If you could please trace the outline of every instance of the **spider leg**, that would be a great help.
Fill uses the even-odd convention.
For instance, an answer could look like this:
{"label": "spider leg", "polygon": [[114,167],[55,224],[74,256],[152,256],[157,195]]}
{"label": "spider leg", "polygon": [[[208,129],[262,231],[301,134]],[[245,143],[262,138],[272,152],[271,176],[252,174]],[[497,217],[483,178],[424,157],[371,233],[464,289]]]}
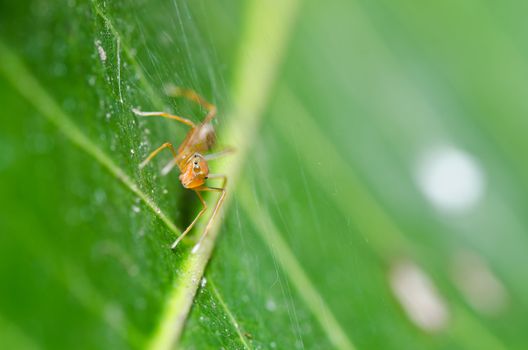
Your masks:
{"label": "spider leg", "polygon": [[176,120],[182,123],[192,127],[195,128],[196,126],[191,120],[164,112],[144,112],[139,110],[135,108],[132,109],[132,110],[134,114],[138,115],[139,116],[158,116],[170,119]]}
{"label": "spider leg", "polygon": [[208,154],[204,156],[205,160],[209,161],[210,160],[215,160],[223,157],[235,152],[235,150],[233,147],[229,147],[227,148],[222,150],[214,153]]}
{"label": "spider leg", "polygon": [[214,176],[217,178],[223,178],[223,183],[221,188],[212,187],[208,187],[204,186],[199,189],[201,191],[214,191],[221,192],[219,199],[218,199],[214,209],[204,231],[201,236],[197,244],[193,247],[192,252],[193,254],[198,251],[204,239],[207,235],[214,222],[214,220],[225,199],[226,193],[227,176],[219,174]]}
{"label": "spider leg", "polygon": [[178,244],[186,235],[192,228],[201,216],[203,215],[207,208],[207,205],[202,196],[199,192],[199,190],[195,190],[195,192],[199,198],[203,206],[203,207],[200,211],[195,218],[182,234],[177,238],[171,246],[171,249],[175,249]]}
{"label": "spider leg", "polygon": [[177,157],[177,154],[172,144],[167,142],[166,142],[151,153],[145,160],[140,163],[139,168],[141,169],[145,167],[149,162],[165,148],[169,148],[169,149],[175,158]]}

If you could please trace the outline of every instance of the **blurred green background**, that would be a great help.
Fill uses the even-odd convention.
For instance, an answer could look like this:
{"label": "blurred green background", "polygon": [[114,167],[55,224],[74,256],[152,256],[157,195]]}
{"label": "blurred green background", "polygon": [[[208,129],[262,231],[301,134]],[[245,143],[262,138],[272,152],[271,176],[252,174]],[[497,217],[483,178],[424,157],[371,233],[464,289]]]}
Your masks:
{"label": "blurred green background", "polygon": [[[118,349],[139,348],[232,349],[525,349],[528,343],[527,217],[528,151],[528,57],[526,3],[518,1],[415,1],[317,0],[131,1],[32,0],[0,3],[0,348],[5,349]],[[200,121],[205,112],[191,103],[164,95],[166,83],[195,89],[220,108],[216,124],[221,144],[237,147],[237,153],[218,166],[233,176],[214,251],[203,277],[200,272],[209,257],[190,255],[193,238],[174,252],[168,246],[198,211],[199,203],[192,193],[181,188],[176,173],[159,176],[168,154],[140,172],[137,167],[150,151],[165,141],[181,142],[186,127],[160,119],[139,119],[130,109],[167,110]],[[185,298],[191,309],[186,319],[170,313],[188,313],[173,301],[188,290],[198,291]]]}

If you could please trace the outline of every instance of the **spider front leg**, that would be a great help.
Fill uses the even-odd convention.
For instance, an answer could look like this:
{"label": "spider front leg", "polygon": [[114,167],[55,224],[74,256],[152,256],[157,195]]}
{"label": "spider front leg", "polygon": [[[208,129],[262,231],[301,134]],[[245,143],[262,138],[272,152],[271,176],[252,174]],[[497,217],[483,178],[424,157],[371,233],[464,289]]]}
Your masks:
{"label": "spider front leg", "polygon": [[170,119],[176,120],[193,128],[197,127],[196,126],[191,120],[164,112],[144,112],[139,110],[135,108],[132,109],[132,110],[134,114],[138,115],[139,116],[158,116]]}
{"label": "spider front leg", "polygon": [[169,149],[175,158],[177,158],[177,153],[171,143],[166,142],[158,148],[151,153],[144,161],[140,163],[139,168],[141,169],[145,167],[149,162],[165,148],[169,148]]}
{"label": "spider front leg", "polygon": [[195,192],[199,198],[203,206],[203,207],[195,218],[182,234],[177,238],[171,246],[171,249],[175,249],[178,244],[186,235],[192,228],[198,220],[205,212],[207,208],[207,205],[205,201],[197,189]]}
{"label": "spider front leg", "polygon": [[197,244],[193,247],[192,252],[193,254],[198,251],[205,237],[206,237],[214,222],[214,220],[224,201],[225,200],[227,179],[226,175],[218,174],[210,174],[209,178],[223,178],[222,188],[208,187],[204,186],[196,190],[205,191],[213,191],[222,192],[216,204],[212,214]]}
{"label": "spider front leg", "polygon": [[211,160],[215,160],[221,158],[222,158],[235,152],[235,150],[233,147],[229,147],[214,153],[208,154],[204,156],[205,160],[209,161]]}

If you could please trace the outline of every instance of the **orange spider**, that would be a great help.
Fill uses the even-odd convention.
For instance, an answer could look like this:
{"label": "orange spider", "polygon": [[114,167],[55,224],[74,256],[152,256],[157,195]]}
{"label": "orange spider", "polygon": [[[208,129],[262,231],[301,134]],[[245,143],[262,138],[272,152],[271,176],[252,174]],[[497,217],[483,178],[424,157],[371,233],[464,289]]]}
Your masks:
{"label": "orange spider", "polygon": [[[173,154],[174,159],[161,170],[163,175],[167,174],[176,164],[180,171],[179,179],[184,187],[194,191],[202,203],[203,207],[195,218],[181,235],[176,239],[170,248],[174,249],[177,245],[193,227],[197,221],[206,211],[207,205],[200,192],[207,191],[216,191],[221,193],[207,225],[198,242],[193,249],[193,253],[197,251],[201,243],[208,232],[225,198],[227,178],[224,174],[209,174],[208,160],[216,159],[232,151],[232,148],[216,153],[205,155],[214,145],[217,138],[211,121],[215,117],[217,110],[216,106],[208,102],[193,90],[171,87],[167,93],[172,96],[181,96],[197,103],[205,108],[208,112],[202,123],[198,125],[194,124],[191,120],[164,112],[143,112],[136,109],[131,109],[137,116],[160,116],[178,121],[191,127],[184,140],[176,151],[171,143],[167,142],[155,150],[138,166],[142,170],[161,150],[168,148]],[[213,178],[222,178],[223,182],[221,187],[212,187],[205,185],[205,180]]]}

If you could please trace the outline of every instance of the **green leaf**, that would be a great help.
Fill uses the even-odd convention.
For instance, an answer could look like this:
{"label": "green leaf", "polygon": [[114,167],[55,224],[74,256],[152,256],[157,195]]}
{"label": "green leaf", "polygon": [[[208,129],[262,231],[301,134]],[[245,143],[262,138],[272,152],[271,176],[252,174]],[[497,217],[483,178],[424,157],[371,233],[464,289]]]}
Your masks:
{"label": "green leaf", "polygon": [[[0,4],[0,104],[3,114],[0,143],[0,348],[300,349],[423,348],[511,349],[524,347],[528,283],[523,277],[527,246],[525,210],[528,174],[524,158],[526,121],[519,117],[528,108],[524,95],[526,45],[518,35],[526,29],[521,9],[507,4],[451,1],[427,5],[411,0],[373,2],[341,0],[327,2],[232,0],[227,2],[173,1],[90,2],[33,0]],[[190,252],[208,221],[204,218],[174,252],[169,246],[195,216],[200,204],[191,191],[183,190],[175,172],[163,177],[159,171],[170,158],[162,154],[141,171],[137,165],[157,146],[167,141],[180,144],[187,127],[159,118],[138,118],[131,109],[170,111],[199,122],[206,113],[191,102],[166,96],[167,83],[193,89],[218,106],[219,147],[235,146],[235,155],[210,164],[212,172],[228,174],[228,198],[214,226],[196,254]],[[421,158],[442,144],[471,154],[485,184],[475,206],[457,213],[435,209],[416,180]],[[410,312],[397,289],[420,307],[421,316]],[[433,307],[423,300],[436,295],[441,302]],[[206,197],[211,209],[216,196]]]}

